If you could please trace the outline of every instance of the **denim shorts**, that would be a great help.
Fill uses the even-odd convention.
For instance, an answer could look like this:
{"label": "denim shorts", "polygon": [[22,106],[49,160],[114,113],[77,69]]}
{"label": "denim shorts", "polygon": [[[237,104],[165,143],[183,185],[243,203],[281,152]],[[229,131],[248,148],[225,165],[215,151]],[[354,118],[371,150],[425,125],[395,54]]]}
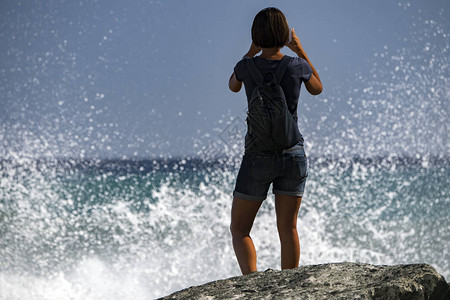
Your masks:
{"label": "denim shorts", "polygon": [[262,201],[266,199],[268,190],[271,183],[273,183],[272,194],[279,195],[284,195],[302,197],[304,192],[307,175],[307,158],[303,146],[297,145],[278,154],[266,154],[255,152],[244,154],[236,181],[235,189],[232,196],[246,200],[258,201]]}

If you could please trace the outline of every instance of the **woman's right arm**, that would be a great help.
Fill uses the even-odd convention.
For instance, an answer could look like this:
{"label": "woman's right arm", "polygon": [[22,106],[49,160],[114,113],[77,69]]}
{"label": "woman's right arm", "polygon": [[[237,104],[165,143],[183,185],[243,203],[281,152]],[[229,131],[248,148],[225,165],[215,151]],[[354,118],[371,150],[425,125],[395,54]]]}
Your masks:
{"label": "woman's right arm", "polygon": [[288,47],[300,57],[306,60],[312,69],[313,73],[310,78],[305,84],[306,88],[310,94],[314,95],[318,95],[322,92],[323,88],[320,78],[316,70],[310,61],[300,42],[298,37],[296,35],[294,29],[292,29],[292,41],[287,43],[286,46]]}
{"label": "woman's right arm", "polygon": [[234,92],[236,93],[240,91],[242,86],[242,81],[237,80],[235,73],[233,72],[230,78],[229,83],[229,89]]}
{"label": "woman's right arm", "polygon": [[[242,81],[240,81],[236,78],[236,74],[233,72],[229,80],[229,84],[228,85],[230,90],[234,92],[238,92],[241,90],[242,86]],[[245,56],[243,57],[247,57],[251,58],[261,51],[261,48],[257,46],[252,42],[252,43],[249,50]]]}

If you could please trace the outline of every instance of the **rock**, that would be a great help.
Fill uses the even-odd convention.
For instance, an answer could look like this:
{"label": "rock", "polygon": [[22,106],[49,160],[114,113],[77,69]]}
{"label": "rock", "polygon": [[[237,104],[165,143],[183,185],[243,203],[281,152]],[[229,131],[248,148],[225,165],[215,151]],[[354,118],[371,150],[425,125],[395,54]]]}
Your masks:
{"label": "rock", "polygon": [[443,277],[430,265],[422,264],[386,266],[378,266],[360,263],[333,263],[329,264],[304,266],[292,270],[276,271],[270,269],[264,272],[257,272],[244,276],[233,277],[228,279],[216,281],[182,290],[160,299],[168,300],[189,299],[299,299],[403,299],[407,300],[424,299],[450,300],[450,287]]}

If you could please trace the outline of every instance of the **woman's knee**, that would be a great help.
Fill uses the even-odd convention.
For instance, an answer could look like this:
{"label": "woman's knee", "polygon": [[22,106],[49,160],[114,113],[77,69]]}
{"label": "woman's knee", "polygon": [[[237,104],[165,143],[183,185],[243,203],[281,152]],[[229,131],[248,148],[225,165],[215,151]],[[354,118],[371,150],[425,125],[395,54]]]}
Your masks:
{"label": "woman's knee", "polygon": [[297,232],[297,226],[296,222],[277,221],[277,228],[279,233],[282,234],[289,234]]}
{"label": "woman's knee", "polygon": [[242,199],[234,197],[233,202],[231,216],[230,230],[234,238],[235,237],[244,237],[249,235],[255,218],[261,204],[261,202],[256,202]]}
{"label": "woman's knee", "polygon": [[232,221],[230,225],[230,230],[233,237],[241,237],[248,236],[250,232],[251,228],[250,226],[250,228],[241,222],[237,221]]}
{"label": "woman's knee", "polygon": [[280,236],[289,236],[297,233],[297,219],[295,218],[284,218],[281,217],[277,218],[277,226],[278,232]]}

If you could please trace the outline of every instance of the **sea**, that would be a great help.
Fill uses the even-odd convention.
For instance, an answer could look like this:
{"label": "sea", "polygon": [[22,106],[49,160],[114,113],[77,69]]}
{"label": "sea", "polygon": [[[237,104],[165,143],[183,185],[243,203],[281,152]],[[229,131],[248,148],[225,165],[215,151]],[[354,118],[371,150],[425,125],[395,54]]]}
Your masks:
{"label": "sea", "polygon": [[[123,160],[27,159],[1,162],[0,194],[0,299],[148,299],[157,298],[187,287],[240,274],[233,250],[229,228],[233,189],[241,157],[233,156],[205,160],[193,157],[140,160]],[[301,247],[300,266],[305,265],[347,261],[377,264],[399,264],[428,263],[449,280],[450,276],[450,168],[449,159],[441,157],[412,157],[332,158],[310,156],[309,161],[309,176],[298,219],[298,225]],[[277,234],[273,195],[270,191],[257,216],[252,233],[258,256],[258,270],[280,269],[280,246]]]}
{"label": "sea", "polygon": [[[191,286],[239,275],[240,271],[233,251],[229,227],[234,185],[242,158],[245,129],[245,99],[240,112],[234,107],[220,117],[215,115],[220,108],[194,112],[195,107],[231,100],[227,89],[220,98],[211,99],[187,79],[200,77],[177,68],[172,74],[154,67],[160,56],[165,71],[167,53],[159,46],[174,36],[172,29],[180,28],[184,36],[186,27],[165,13],[176,11],[166,7],[144,9],[150,0],[127,5],[75,2],[70,6],[60,1],[48,1],[39,5],[10,1],[2,11],[0,25],[2,40],[0,78],[0,300],[133,299],[154,299]],[[309,168],[305,192],[298,217],[298,228],[301,247],[300,266],[345,261],[377,264],[429,263],[450,282],[450,146],[449,131],[450,76],[449,67],[450,37],[447,7],[437,8],[439,3],[401,1],[394,7],[405,12],[398,15],[399,24],[406,24],[377,42],[375,49],[354,38],[352,28],[336,37],[330,31],[322,38],[332,40],[330,51],[312,58],[326,82],[324,93],[313,99],[301,96],[299,106],[299,126],[304,136]],[[257,252],[259,270],[280,269],[280,246],[276,228],[274,197],[270,187],[269,195],[260,208],[251,233]],[[203,129],[178,143],[178,128],[192,123],[192,113],[202,120]],[[353,50],[355,44],[361,55],[367,55],[367,65],[348,69],[355,62],[342,60],[340,53]],[[197,63],[194,53],[200,44],[184,46],[184,69]],[[188,97],[172,99],[165,86],[180,89],[172,95],[183,95],[191,89],[200,100],[194,102]],[[207,83],[213,86],[228,79],[229,73],[221,80],[218,66]],[[166,156],[166,149],[182,150],[193,147],[190,155]],[[228,51],[235,61],[236,52],[220,46],[218,61],[225,62],[224,53]],[[177,122],[167,116],[183,103],[187,106],[176,113]],[[194,37],[209,47],[217,43],[216,39],[203,40]],[[380,20],[397,16],[393,9]],[[128,74],[135,74],[131,81],[122,81]]]}

